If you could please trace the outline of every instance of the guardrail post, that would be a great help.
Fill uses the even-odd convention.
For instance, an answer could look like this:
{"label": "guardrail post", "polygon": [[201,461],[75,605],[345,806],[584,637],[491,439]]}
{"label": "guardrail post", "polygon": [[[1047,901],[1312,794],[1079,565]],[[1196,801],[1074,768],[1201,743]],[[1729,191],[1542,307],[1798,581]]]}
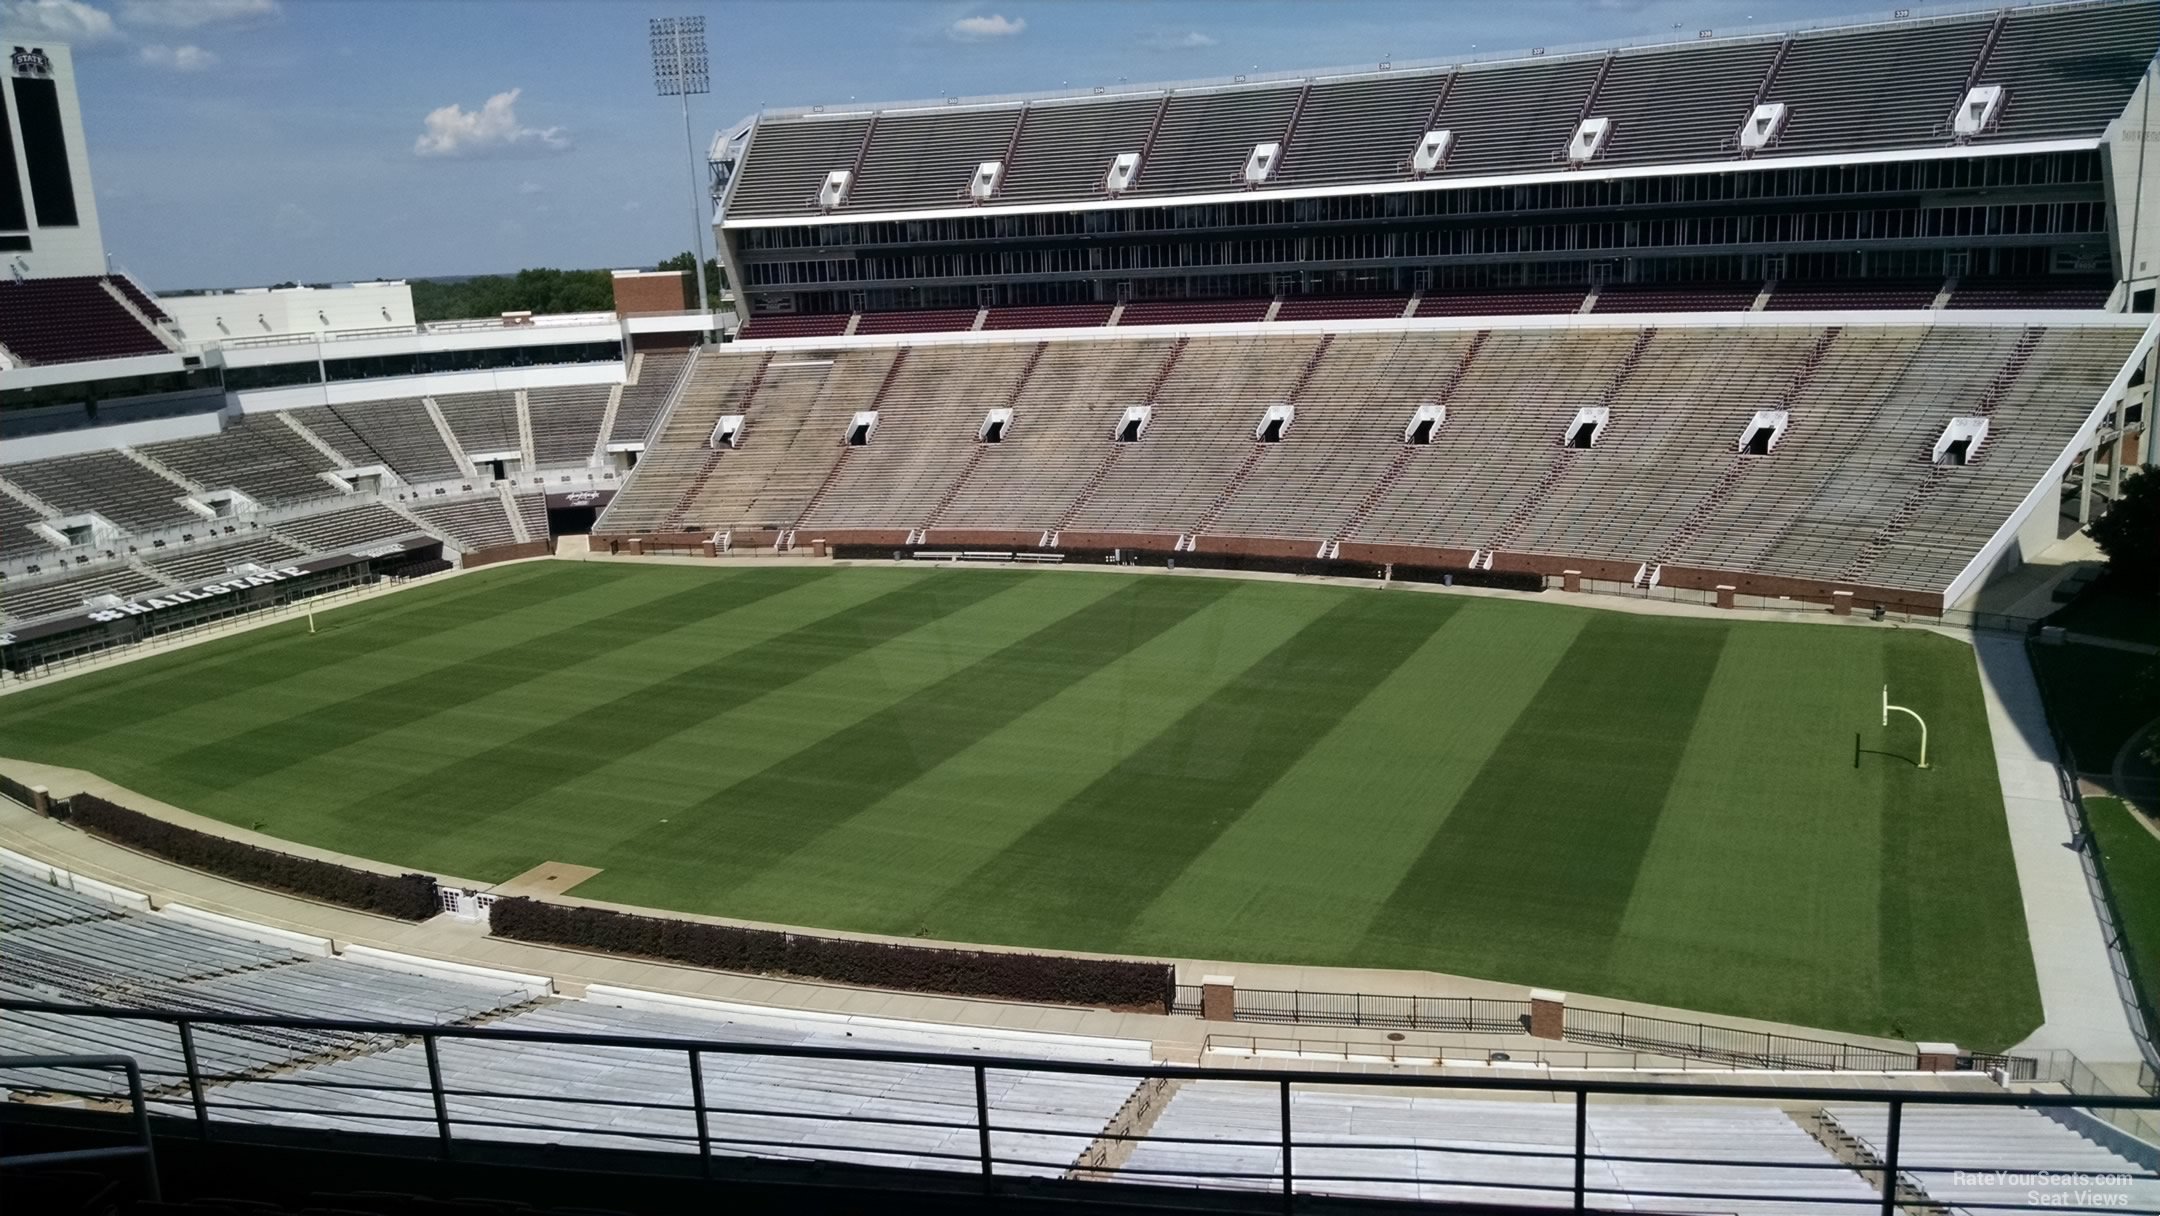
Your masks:
{"label": "guardrail post", "polygon": [[452,1156],[451,1131],[439,1058],[436,1036],[432,1034],[422,1036],[437,1125],[440,1156],[447,1161]]}
{"label": "guardrail post", "polygon": [[124,1070],[129,1088],[133,1122],[142,1146],[144,1178],[144,1198],[154,1203],[162,1201],[161,1180],[157,1164],[148,1107],[139,1066],[131,1058],[125,1062]]}
{"label": "guardrail post", "polygon": [[975,1093],[981,1173],[987,1190],[994,1176],[994,1165],[992,1156],[985,1069],[978,1063],[974,1068]]}
{"label": "guardrail post", "polygon": [[177,1024],[184,1064],[190,1090],[191,1100],[196,1119],[199,1138],[205,1141],[210,1139],[211,1133],[190,1023],[183,1018]]}
{"label": "guardrail post", "polygon": [[1587,1092],[1580,1089],[1576,1090],[1575,1114],[1575,1146],[1573,1192],[1573,1210],[1578,1213],[1585,1212],[1586,1196],[1587,1097]]}
{"label": "guardrail post", "polygon": [[712,1170],[708,1121],[700,1051],[691,1047],[688,1054],[699,1151],[703,1173],[709,1180]]}
{"label": "guardrail post", "polygon": [[1880,1207],[1880,1216],[1896,1216],[1896,1192],[1899,1164],[1902,1110],[1903,1104],[1901,1100],[1893,1099],[1888,1104],[1888,1124]]}
{"label": "guardrail post", "polygon": [[1290,1083],[1287,1079],[1280,1082],[1280,1111],[1283,1197],[1285,1213],[1294,1210],[1294,1184],[1291,1097]]}

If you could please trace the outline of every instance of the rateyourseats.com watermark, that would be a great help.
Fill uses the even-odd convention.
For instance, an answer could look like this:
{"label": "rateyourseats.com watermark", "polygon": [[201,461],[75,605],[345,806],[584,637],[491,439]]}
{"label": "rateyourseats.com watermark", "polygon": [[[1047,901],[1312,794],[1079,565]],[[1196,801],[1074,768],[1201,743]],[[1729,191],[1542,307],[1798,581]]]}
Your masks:
{"label": "rateyourseats.com watermark", "polygon": [[[2007,1194],[2004,1202],[2017,1202],[2032,1208],[2129,1208],[2134,1177],[2126,1174],[2045,1171],[2025,1172],[2003,1171],[1961,1171],[1952,1172],[1952,1181],[1959,1187],[1999,1189]],[[2008,1195],[2022,1195],[2021,1199],[2011,1200]]]}

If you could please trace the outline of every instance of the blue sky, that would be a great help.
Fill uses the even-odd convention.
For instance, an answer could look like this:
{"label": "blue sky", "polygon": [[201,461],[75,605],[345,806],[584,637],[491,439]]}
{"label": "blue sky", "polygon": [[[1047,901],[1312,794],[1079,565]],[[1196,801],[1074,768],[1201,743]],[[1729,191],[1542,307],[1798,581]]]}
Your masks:
{"label": "blue sky", "polygon": [[707,18],[714,88],[692,108],[698,144],[760,106],[1006,92],[1474,55],[1590,41],[1642,40],[1875,12],[1865,0],[1250,0],[986,0],[810,0],[701,3],[696,0],[0,0],[0,25],[11,38],[34,36],[73,44],[106,243],[117,262],[156,289],[510,271],[525,266],[641,266],[689,247],[691,221],[687,158],[676,103],[652,95],[646,18],[700,12]]}

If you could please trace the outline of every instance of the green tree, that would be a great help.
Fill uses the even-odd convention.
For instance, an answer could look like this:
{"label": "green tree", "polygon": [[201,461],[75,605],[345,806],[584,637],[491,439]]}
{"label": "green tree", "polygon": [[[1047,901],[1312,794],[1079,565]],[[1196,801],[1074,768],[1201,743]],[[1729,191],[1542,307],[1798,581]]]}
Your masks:
{"label": "green tree", "polygon": [[551,313],[607,311],[613,308],[613,287],[609,270],[563,270],[531,267],[511,276],[479,276],[459,281],[418,281],[411,283],[416,317],[422,322],[493,317],[512,310]]}
{"label": "green tree", "polygon": [[[707,258],[705,262],[705,279],[708,298],[715,306],[719,302],[725,283],[724,276],[716,259]],[[659,263],[655,269],[686,271],[696,263],[693,253],[684,251]],[[697,305],[693,286],[685,306],[692,309]]]}
{"label": "green tree", "polygon": [[2160,477],[2147,470],[2130,476],[2124,483],[2121,497],[2103,517],[2090,525],[2090,535],[2108,559],[2108,577],[2123,594],[2150,596],[2160,592]]}

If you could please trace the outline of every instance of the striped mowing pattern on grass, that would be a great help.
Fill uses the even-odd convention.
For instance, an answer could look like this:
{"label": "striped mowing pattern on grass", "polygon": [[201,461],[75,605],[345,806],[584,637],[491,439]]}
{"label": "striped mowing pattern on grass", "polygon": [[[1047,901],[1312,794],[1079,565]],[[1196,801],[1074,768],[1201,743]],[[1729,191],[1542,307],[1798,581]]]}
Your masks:
{"label": "striped mowing pattern on grass", "polygon": [[[481,573],[318,615],[318,636],[291,622],[0,699],[0,753],[86,768],[165,801],[300,841],[484,880],[502,880],[549,859],[601,868],[576,894],[664,908],[904,935],[1191,957],[1424,968],[1837,1029],[2003,1046],[2038,1022],[2039,1011],[1971,648],[1924,632],[1638,616],[1512,600],[1274,582],[1085,571],[655,567],[540,562]],[[1871,717],[1883,681],[1930,716],[1934,768],[1920,773]]]}

